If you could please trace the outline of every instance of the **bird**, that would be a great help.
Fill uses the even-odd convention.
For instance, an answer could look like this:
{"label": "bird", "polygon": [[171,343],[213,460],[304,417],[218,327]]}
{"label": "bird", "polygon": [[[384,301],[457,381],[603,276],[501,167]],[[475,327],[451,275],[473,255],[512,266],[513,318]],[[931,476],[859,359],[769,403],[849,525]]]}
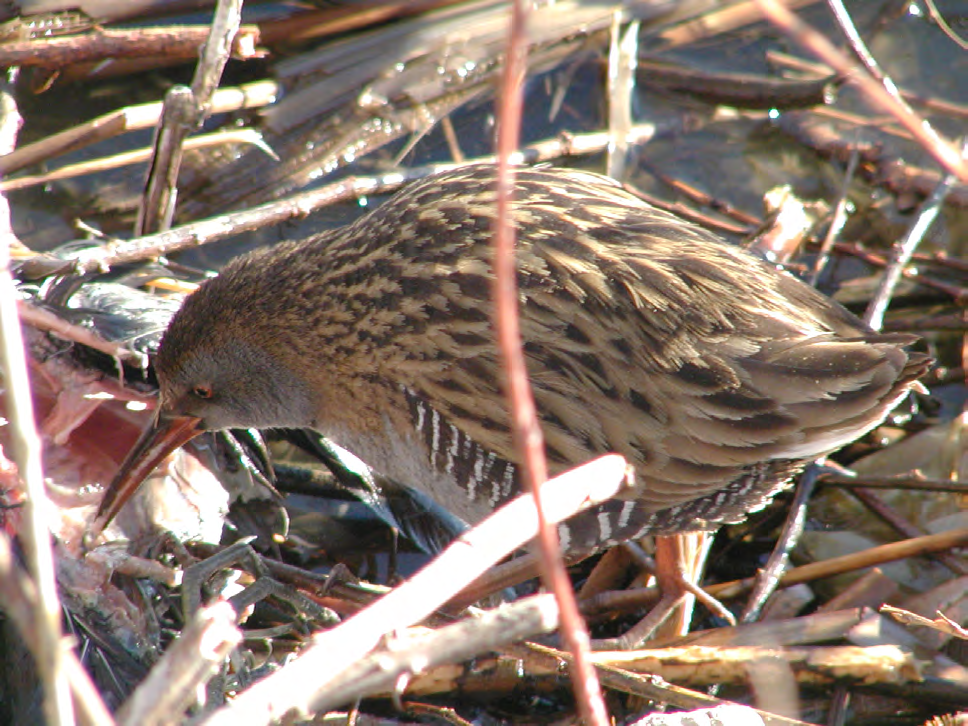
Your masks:
{"label": "bird", "polygon": [[[607,177],[571,168],[517,168],[510,216],[516,231],[517,284],[523,348],[552,475],[609,451],[625,455],[635,472],[635,484],[619,497],[558,526],[563,550],[588,553],[636,537],[717,529],[765,506],[806,464],[843,446],[878,426],[931,365],[928,355],[910,351],[915,335],[877,333],[845,308],[795,277],[690,221],[649,205]],[[301,428],[314,430],[388,477],[415,487],[472,526],[520,492],[519,470],[504,393],[502,361],[493,332],[491,240],[496,218],[496,165],[478,163],[430,176],[407,187],[350,225],[240,256],[188,297],[171,321],[154,359],[160,390],[157,415],[106,490],[92,529],[100,534],[145,477],[169,453],[203,431],[236,428]]]}

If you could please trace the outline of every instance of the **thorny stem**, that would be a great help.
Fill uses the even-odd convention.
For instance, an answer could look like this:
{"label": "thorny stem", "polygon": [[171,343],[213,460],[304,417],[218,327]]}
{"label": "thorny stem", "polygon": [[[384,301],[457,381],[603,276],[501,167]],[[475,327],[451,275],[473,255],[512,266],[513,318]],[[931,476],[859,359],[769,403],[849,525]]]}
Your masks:
{"label": "thorny stem", "polygon": [[522,479],[534,496],[538,515],[538,540],[542,561],[542,573],[546,586],[554,593],[560,608],[561,633],[575,660],[570,673],[584,723],[605,726],[609,723],[596,673],[589,659],[589,635],[580,614],[562,558],[556,529],[548,524],[541,502],[541,487],[547,478],[547,464],[543,449],[543,441],[524,360],[517,305],[516,265],[514,252],[515,236],[511,216],[511,203],[514,173],[511,163],[519,143],[522,108],[522,86],[526,65],[526,3],[522,0],[513,3],[502,86],[503,92],[499,108],[497,200],[497,220],[494,232],[494,266],[495,326],[506,372],[507,388],[515,446],[521,466]]}

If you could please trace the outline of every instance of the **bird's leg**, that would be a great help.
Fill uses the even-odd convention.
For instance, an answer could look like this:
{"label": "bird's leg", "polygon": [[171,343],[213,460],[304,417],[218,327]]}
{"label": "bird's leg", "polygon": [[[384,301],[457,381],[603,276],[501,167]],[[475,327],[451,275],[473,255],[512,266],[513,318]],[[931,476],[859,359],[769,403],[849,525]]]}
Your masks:
{"label": "bird's leg", "polygon": [[[662,594],[661,599],[640,622],[618,638],[596,641],[593,646],[598,650],[631,650],[650,637],[666,623],[665,634],[671,637],[685,633],[691,618],[693,601],[697,599],[714,613],[735,623],[732,616],[722,605],[695,584],[704,563],[710,537],[709,533],[690,533],[681,535],[655,537],[655,577]],[[677,618],[669,628],[668,621],[675,613]]]}
{"label": "bird's leg", "polygon": [[694,592],[698,589],[695,584],[701,576],[705,562],[706,541],[709,537],[704,533],[689,533],[671,536],[657,536],[655,553],[656,567],[655,577],[664,599],[672,597],[677,603],[670,616],[656,627],[655,637],[678,637],[688,632],[696,600]]}
{"label": "bird's leg", "polygon": [[658,603],[652,608],[647,616],[620,637],[595,641],[592,646],[597,650],[631,650],[648,638],[678,609],[685,605],[687,598],[690,594],[684,584],[686,580],[681,535],[656,537],[655,559],[656,563],[655,574],[662,596]]}

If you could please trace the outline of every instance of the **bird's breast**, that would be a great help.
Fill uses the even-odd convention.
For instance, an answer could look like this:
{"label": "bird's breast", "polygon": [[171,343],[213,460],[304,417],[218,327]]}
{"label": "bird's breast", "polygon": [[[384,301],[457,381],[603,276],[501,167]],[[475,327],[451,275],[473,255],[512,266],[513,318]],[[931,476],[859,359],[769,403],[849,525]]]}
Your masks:
{"label": "bird's breast", "polygon": [[335,443],[353,453],[378,472],[400,483],[417,488],[429,495],[442,507],[471,525],[479,522],[517,493],[515,465],[478,444],[464,432],[451,424],[421,398],[404,388],[407,410],[385,414],[377,430],[360,431],[336,424],[320,427],[320,432]]}

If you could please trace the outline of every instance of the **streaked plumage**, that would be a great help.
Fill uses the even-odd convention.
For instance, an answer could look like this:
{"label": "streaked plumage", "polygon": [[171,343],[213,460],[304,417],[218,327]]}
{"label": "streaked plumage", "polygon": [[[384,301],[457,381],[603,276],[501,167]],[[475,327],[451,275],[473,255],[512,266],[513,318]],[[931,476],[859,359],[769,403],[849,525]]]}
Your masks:
{"label": "streaked plumage", "polygon": [[[558,472],[608,450],[623,453],[637,468],[637,490],[562,531],[574,550],[648,531],[666,534],[736,521],[763,504],[806,462],[853,440],[879,423],[928,365],[927,357],[904,351],[912,336],[876,334],[838,304],[695,225],[645,204],[602,176],[563,169],[518,170],[514,220],[517,227],[521,320],[528,364],[552,470]],[[188,299],[169,327],[157,358],[163,416],[199,416],[202,428],[287,426],[314,428],[393,478],[428,491],[439,503],[472,523],[517,492],[499,356],[491,331],[491,232],[495,216],[492,166],[472,166],[417,182],[373,212],[343,229],[242,257]],[[107,498],[100,521],[118,506]]]}

